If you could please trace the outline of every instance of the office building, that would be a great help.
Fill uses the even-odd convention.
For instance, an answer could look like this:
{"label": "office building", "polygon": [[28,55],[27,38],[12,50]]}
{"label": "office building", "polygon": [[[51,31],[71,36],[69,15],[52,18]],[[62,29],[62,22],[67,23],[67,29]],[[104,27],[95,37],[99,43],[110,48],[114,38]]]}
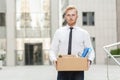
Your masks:
{"label": "office building", "polygon": [[50,64],[48,56],[50,47],[50,44],[53,37],[55,31],[64,24],[63,13],[66,6],[71,5],[75,5],[77,8],[79,12],[78,25],[82,28],[86,29],[90,34],[91,36],[91,40],[96,53],[96,57],[94,63],[97,64],[104,64],[106,60],[106,54],[103,49],[103,46],[119,41],[120,41],[120,22],[119,24],[120,14],[119,7],[120,1],[118,0],[0,0],[0,53],[4,59],[4,65],[8,66],[21,65],[45,65]]}

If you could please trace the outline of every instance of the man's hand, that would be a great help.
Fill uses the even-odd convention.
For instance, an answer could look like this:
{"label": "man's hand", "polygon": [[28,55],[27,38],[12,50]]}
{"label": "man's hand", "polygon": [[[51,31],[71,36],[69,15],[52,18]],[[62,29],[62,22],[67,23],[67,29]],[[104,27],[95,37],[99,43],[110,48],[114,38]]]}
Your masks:
{"label": "man's hand", "polygon": [[55,61],[53,61],[54,66],[56,67],[57,63],[56,59]]}
{"label": "man's hand", "polygon": [[88,67],[89,69],[92,62],[91,60],[88,60]]}

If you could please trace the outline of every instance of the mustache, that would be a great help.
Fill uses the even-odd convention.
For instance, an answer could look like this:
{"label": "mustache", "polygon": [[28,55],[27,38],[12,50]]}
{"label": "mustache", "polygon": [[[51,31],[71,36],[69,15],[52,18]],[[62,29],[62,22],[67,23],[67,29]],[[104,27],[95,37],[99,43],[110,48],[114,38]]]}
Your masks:
{"label": "mustache", "polygon": [[73,21],[73,19],[68,20],[71,21]]}

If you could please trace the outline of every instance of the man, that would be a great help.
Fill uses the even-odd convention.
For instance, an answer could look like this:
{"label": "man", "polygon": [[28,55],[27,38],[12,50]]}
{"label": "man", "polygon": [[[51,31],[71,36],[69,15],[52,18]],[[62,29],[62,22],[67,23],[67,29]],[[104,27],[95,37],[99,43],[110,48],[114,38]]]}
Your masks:
{"label": "man", "polygon": [[[78,17],[78,13],[77,9],[73,6],[68,6],[65,11],[65,19],[67,23],[67,25],[63,27],[62,27],[55,32],[51,46],[50,53],[50,59],[55,65],[57,62],[56,56],[57,57],[59,55],[78,55],[78,53],[81,53],[84,49],[85,48],[91,48],[92,50],[90,54],[89,52],[88,59],[88,64],[90,65],[91,63],[94,59],[94,51],[91,44],[90,37],[87,31],[84,30],[77,26],[76,23]],[[84,71],[58,71],[58,73],[57,80],[84,80]],[[70,39],[70,35],[71,37],[73,39]]]}

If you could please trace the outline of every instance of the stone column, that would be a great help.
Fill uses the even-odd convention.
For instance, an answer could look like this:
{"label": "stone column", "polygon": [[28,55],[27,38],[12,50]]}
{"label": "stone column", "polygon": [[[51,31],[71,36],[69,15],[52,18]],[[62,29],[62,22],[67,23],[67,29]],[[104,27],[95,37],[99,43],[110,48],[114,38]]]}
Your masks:
{"label": "stone column", "polygon": [[15,0],[6,0],[6,30],[7,36],[6,34],[7,46],[7,57],[6,55],[7,66],[14,66],[15,64]]}
{"label": "stone column", "polygon": [[56,30],[59,26],[59,0],[51,0],[51,36],[52,38]]}

